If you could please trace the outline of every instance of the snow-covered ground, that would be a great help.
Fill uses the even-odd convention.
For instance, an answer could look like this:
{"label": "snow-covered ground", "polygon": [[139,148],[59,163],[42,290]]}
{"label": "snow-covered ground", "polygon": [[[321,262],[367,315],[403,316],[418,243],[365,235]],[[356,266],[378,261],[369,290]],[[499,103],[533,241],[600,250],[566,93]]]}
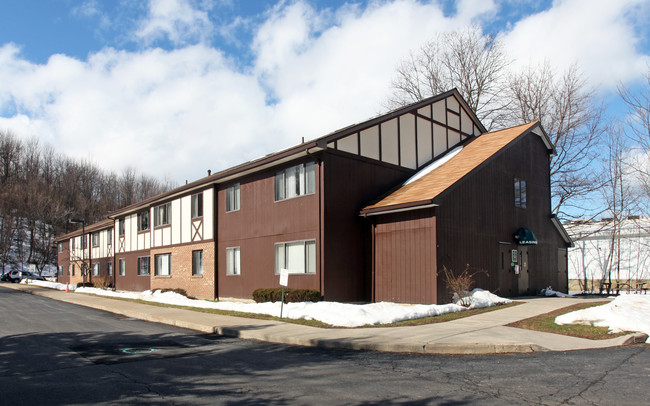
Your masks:
{"label": "snow-covered ground", "polygon": [[[467,310],[467,309],[488,307],[503,303],[511,303],[509,299],[501,298],[487,291],[475,288],[472,293],[470,306],[464,307],[457,304],[433,305],[407,305],[383,302],[363,305],[348,304],[332,302],[315,302],[289,303],[282,306],[283,317],[294,319],[303,318],[317,320],[334,326],[345,327],[356,327],[366,325],[376,325],[426,317]],[[68,289],[80,293],[86,293],[119,298],[137,299],[160,303],[202,308],[206,308],[280,316],[281,303],[248,303],[219,301],[219,302],[191,299],[173,292],[150,291],[140,292],[119,292],[94,288],[77,288],[73,285],[69,285],[42,281],[29,281],[30,284],[62,290]]]}
{"label": "snow-covered ground", "polygon": [[558,324],[580,324],[591,325],[609,328],[610,332],[614,333],[624,331],[642,332],[648,334],[649,338],[645,341],[650,344],[650,295],[634,294],[623,294],[617,297],[610,303],[603,305],[580,310],[558,316],[554,321]]}

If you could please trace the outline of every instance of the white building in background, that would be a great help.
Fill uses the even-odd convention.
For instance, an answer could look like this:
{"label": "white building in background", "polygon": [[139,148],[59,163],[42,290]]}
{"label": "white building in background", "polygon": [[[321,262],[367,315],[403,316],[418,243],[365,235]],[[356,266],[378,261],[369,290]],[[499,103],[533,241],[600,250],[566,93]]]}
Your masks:
{"label": "white building in background", "polygon": [[568,250],[568,262],[570,286],[570,290],[584,290],[599,291],[601,281],[622,282],[630,284],[633,290],[636,286],[636,282],[650,280],[650,219],[631,217],[617,223],[611,219],[606,219],[599,221],[574,221],[563,224],[565,228],[570,235],[574,242],[574,247]]}

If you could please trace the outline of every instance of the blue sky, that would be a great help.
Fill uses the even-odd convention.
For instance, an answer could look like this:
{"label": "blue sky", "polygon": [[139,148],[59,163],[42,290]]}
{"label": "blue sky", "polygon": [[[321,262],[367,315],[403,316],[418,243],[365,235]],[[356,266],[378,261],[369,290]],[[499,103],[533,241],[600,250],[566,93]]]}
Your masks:
{"label": "blue sky", "polygon": [[420,45],[438,34],[474,24],[502,39],[512,60],[512,71],[548,61],[558,73],[577,62],[587,81],[609,105],[610,113],[622,113],[614,91],[619,83],[635,87],[650,68],[650,45],[647,23],[650,19],[650,0],[564,0],[560,1],[504,0],[423,1],[413,0],[347,1],[125,0],[15,0],[0,3],[0,130],[8,130],[22,138],[36,137],[61,152],[95,161],[102,167],[118,172],[130,165],[148,174],[169,178],[179,184],[205,176],[207,169],[220,170],[335,130],[381,113],[397,63]]}

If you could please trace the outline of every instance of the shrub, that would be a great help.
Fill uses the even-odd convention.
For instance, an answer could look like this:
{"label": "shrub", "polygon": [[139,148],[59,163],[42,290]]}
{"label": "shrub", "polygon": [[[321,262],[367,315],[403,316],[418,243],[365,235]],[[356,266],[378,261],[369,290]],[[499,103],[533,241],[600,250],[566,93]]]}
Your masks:
{"label": "shrub", "polygon": [[108,289],[113,287],[112,284],[112,280],[109,278],[102,276],[97,277],[93,278],[93,282],[91,286],[102,289]]}
{"label": "shrub", "polygon": [[92,282],[87,282],[84,284],[83,282],[79,282],[78,284],[77,282],[77,287],[94,287]]}
{"label": "shrub", "polygon": [[162,288],[164,289],[159,289],[161,293],[169,292],[173,292],[179,294],[188,298],[189,299],[194,299],[194,297],[189,296],[184,289],[178,288]]}
{"label": "shrub", "polygon": [[[284,301],[285,303],[298,302],[303,302],[307,301],[316,302],[320,301],[322,297],[319,291],[307,289],[293,289],[285,288],[285,296]],[[253,298],[257,303],[270,302],[276,302],[281,300],[282,288],[262,288],[254,290],[253,294]]]}
{"label": "shrub", "polygon": [[475,282],[473,278],[477,274],[484,273],[489,277],[488,271],[480,269],[472,269],[468,263],[465,269],[461,274],[457,275],[445,266],[443,266],[443,273],[448,290],[452,293],[452,300],[457,301],[460,306],[469,306],[471,303],[470,294]]}

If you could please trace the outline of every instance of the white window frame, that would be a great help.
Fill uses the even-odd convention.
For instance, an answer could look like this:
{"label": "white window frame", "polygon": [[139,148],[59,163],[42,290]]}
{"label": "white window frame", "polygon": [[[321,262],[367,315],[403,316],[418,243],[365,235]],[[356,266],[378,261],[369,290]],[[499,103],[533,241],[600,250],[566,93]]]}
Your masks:
{"label": "white window frame", "polygon": [[237,275],[241,275],[241,252],[240,247],[227,247],[226,250],[226,275],[231,275],[235,276]]}
{"label": "white window frame", "polygon": [[99,246],[99,232],[94,232],[91,234],[92,246],[95,247]]}
{"label": "white window frame", "polygon": [[169,225],[171,221],[171,202],[170,202],[154,207],[154,227],[158,227],[162,226]]}
{"label": "white window frame", "polygon": [[241,198],[240,185],[241,184],[237,183],[226,188],[226,212],[240,211],[241,202]]}
{"label": "white window frame", "polygon": [[291,166],[275,173],[274,196],[275,202],[286,200],[307,195],[315,194],[315,163],[311,161],[302,164]]}
{"label": "white window frame", "polygon": [[191,196],[191,219],[203,217],[203,194],[202,192]]}
{"label": "white window frame", "polygon": [[[202,276],[204,271],[203,266],[203,250],[196,250],[192,251],[192,275],[195,276]],[[195,256],[198,254],[199,256],[198,264],[197,265],[197,260]]]}
{"label": "white window frame", "polygon": [[98,263],[94,263],[92,266],[92,272],[93,276],[99,276],[100,272],[100,264]]}
{"label": "white window frame", "polygon": [[[279,274],[281,269],[287,269],[290,274],[307,274],[312,275],[316,273],[316,268],[317,264],[316,257],[316,240],[302,240],[300,241],[283,242],[275,244],[275,274]],[[302,264],[297,260],[302,259]],[[294,260],[290,261],[293,256]],[[300,248],[302,245],[302,253]]]}
{"label": "white window frame", "polygon": [[137,275],[140,276],[150,276],[150,259],[149,255],[144,257],[138,257],[137,262]]}
{"label": "white window frame", "polygon": [[171,253],[165,253],[163,254],[158,254],[154,255],[155,264],[154,265],[154,276],[171,276]]}

